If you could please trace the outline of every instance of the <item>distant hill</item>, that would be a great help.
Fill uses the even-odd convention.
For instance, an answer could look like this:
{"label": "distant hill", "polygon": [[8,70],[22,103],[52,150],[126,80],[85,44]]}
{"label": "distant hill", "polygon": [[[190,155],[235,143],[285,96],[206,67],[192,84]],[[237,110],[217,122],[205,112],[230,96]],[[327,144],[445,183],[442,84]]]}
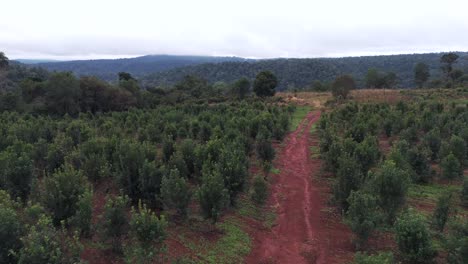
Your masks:
{"label": "distant hill", "polygon": [[43,63],[60,62],[56,60],[40,59],[16,59],[13,61],[16,61],[25,64],[36,64]]}
{"label": "distant hill", "polygon": [[199,56],[184,56],[162,55],[149,55],[135,58],[117,59],[86,60],[39,63],[34,65],[42,67],[50,71],[70,71],[79,76],[86,75],[92,75],[108,81],[115,80],[118,72],[128,72],[135,76],[140,76],[162,71],[166,71],[174,68],[205,63],[234,62],[241,62],[246,61],[246,59],[235,57],[221,57]]}
{"label": "distant hill", "polygon": [[[416,63],[421,62],[428,64],[431,72],[431,78],[436,78],[440,77],[440,58],[443,53],[430,53],[426,54],[417,54],[399,55],[331,58],[291,59],[274,59],[250,61],[211,63],[177,68],[144,76],[140,80],[144,85],[149,86],[169,85],[177,82],[187,75],[197,75],[213,83],[218,81],[231,82],[242,77],[253,79],[258,72],[265,70],[270,70],[278,77],[280,91],[289,87],[305,87],[311,84],[314,80],[327,81],[331,81],[337,76],[343,74],[352,74],[356,79],[359,87],[363,87],[365,82],[365,76],[369,68],[376,68],[379,70],[389,72],[391,71],[396,73],[399,79],[398,87],[405,88],[414,87],[413,78],[413,68]],[[460,57],[454,68],[460,68],[468,72],[468,52],[456,52]]]}

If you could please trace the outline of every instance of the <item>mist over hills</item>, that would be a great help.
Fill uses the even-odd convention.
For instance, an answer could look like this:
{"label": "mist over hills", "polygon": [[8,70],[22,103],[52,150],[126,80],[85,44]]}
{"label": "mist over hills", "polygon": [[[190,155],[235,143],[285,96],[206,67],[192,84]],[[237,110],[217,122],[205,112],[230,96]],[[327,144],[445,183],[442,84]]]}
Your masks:
{"label": "mist over hills", "polygon": [[[195,75],[205,79],[210,83],[221,82],[232,82],[242,77],[253,79],[258,72],[265,70],[272,71],[279,79],[279,90],[295,87],[301,88],[309,86],[315,79],[324,82],[332,81],[336,76],[344,74],[351,74],[356,80],[359,87],[363,87],[365,83],[365,77],[368,69],[375,68],[383,72],[394,72],[398,77],[398,88],[409,88],[414,87],[413,76],[413,69],[416,63],[420,62],[425,63],[430,67],[431,79],[440,78],[440,58],[443,53],[428,53],[426,54],[410,54],[354,57],[332,58],[306,58],[302,59],[288,58],[255,60],[236,57],[184,56],[160,55],[151,55],[134,58],[122,59],[87,60],[41,63],[33,64],[51,71],[70,71],[79,76],[88,75],[93,75],[108,81],[116,80],[118,72],[127,72],[137,77],[143,86],[148,87],[173,85],[187,75]],[[468,70],[468,52],[456,52],[460,57],[454,67],[464,70]]]}

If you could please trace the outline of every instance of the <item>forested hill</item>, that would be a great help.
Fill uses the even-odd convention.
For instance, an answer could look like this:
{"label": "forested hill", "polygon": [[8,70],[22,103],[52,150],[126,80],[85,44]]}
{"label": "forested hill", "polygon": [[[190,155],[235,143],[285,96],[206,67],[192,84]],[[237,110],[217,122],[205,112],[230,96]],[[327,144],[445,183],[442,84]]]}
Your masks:
{"label": "forested hill", "polygon": [[[363,87],[365,82],[365,77],[369,68],[375,68],[381,71],[396,73],[398,77],[398,87],[407,88],[415,86],[413,82],[413,69],[416,63],[421,62],[425,63],[430,67],[431,79],[439,78],[441,74],[440,71],[440,58],[443,53],[430,53],[428,54],[420,54],[377,56],[334,58],[292,59],[274,59],[253,61],[212,63],[185,67],[176,68],[168,71],[160,72],[148,75],[139,79],[145,86],[155,86],[173,84],[179,81],[186,75],[195,75],[204,78],[212,83],[220,81],[227,82],[231,82],[242,77],[253,79],[259,71],[268,70],[272,71],[279,79],[279,89],[282,90],[291,87],[303,88],[310,85],[314,80],[327,81],[332,81],[337,75],[346,74],[352,74],[356,80],[359,87]],[[468,52],[456,52],[460,57],[454,67],[466,70],[468,69]]]}
{"label": "forested hill", "polygon": [[42,63],[33,64],[35,66],[39,66],[51,71],[70,71],[74,73],[78,76],[89,75],[95,76],[108,81],[117,80],[117,72],[128,72],[135,76],[140,76],[152,73],[169,70],[174,68],[205,63],[216,63],[230,61],[235,61],[237,62],[246,61],[246,59],[235,57],[221,57],[199,56],[185,56],[163,55],[149,55],[135,58],[115,59],[89,60],[84,60]]}

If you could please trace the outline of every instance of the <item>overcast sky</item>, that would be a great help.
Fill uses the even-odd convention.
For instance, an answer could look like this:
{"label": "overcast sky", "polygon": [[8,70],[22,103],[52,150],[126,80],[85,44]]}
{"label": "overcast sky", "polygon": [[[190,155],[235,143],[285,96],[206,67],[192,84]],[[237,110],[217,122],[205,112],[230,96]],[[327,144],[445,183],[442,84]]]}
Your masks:
{"label": "overcast sky", "polygon": [[150,54],[207,55],[222,55],[261,58],[284,57],[325,57],[432,52],[437,51],[468,51],[468,0],[462,0],[339,0],[264,0],[124,0],[6,0],[1,2],[0,29],[0,51],[4,51],[10,59],[24,58],[76,59],[131,57]]}

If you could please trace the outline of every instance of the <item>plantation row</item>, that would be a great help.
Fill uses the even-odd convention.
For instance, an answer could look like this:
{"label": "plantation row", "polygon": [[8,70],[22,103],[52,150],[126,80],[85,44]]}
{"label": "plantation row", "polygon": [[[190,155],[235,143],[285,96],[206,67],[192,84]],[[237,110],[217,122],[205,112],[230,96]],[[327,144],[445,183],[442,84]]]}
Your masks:
{"label": "plantation row", "polygon": [[[468,181],[465,179],[461,192],[447,192],[440,196],[436,208],[430,221],[432,229],[427,228],[427,219],[415,210],[407,207],[407,198],[410,185],[439,182],[460,183],[463,176],[463,169],[468,166],[468,108],[466,104],[449,103],[445,104],[427,100],[421,100],[412,103],[400,102],[395,105],[381,104],[364,104],[348,103],[323,116],[319,124],[320,145],[321,155],[327,170],[334,174],[334,199],[344,212],[346,221],[356,236],[356,245],[359,250],[365,250],[367,240],[376,228],[386,227],[395,232],[400,256],[410,263],[430,262],[437,254],[432,239],[438,234],[449,263],[467,263],[468,241],[468,222],[463,215],[455,216],[456,205],[468,207]],[[386,254],[370,257],[361,254],[356,257],[357,263],[390,263],[391,255]],[[388,139],[391,145],[389,151],[378,144]],[[446,233],[442,233],[448,221],[451,225]]]}
{"label": "plantation row", "polygon": [[[281,107],[260,103],[235,102],[215,105],[199,105],[187,104],[174,107],[160,107],[150,110],[135,109],[125,112],[113,112],[102,114],[80,114],[78,118],[65,117],[61,118],[4,112],[0,114],[0,186],[0,226],[0,263],[75,263],[79,258],[80,247],[79,238],[95,235],[95,229],[103,230],[98,234],[118,252],[124,251],[129,262],[152,260],[163,246],[167,221],[163,216],[157,217],[150,209],[164,209],[169,216],[176,215],[184,220],[190,213],[189,207],[199,211],[204,217],[216,222],[225,207],[235,205],[237,196],[244,190],[249,179],[249,156],[255,154],[259,162],[267,169],[274,156],[271,139],[281,140],[288,130],[292,107]],[[93,216],[93,187],[107,183],[109,193],[101,216]],[[262,177],[256,177],[253,183],[253,199],[261,203],[265,198],[265,183]],[[128,217],[129,205],[137,206]],[[113,186],[121,190],[120,194],[112,193]],[[93,219],[102,219],[97,226]],[[128,246],[123,249],[122,242]]]}

